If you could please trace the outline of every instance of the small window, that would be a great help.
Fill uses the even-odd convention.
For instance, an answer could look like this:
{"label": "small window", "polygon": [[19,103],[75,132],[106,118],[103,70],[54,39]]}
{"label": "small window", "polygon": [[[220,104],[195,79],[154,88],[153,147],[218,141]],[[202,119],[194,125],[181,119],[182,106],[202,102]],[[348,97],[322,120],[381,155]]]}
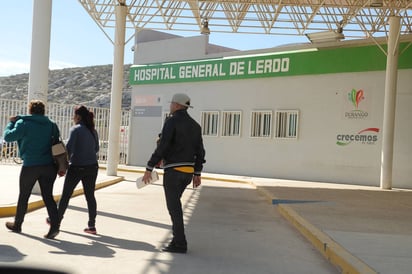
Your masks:
{"label": "small window", "polygon": [[221,135],[224,136],[240,136],[241,115],[241,111],[223,111],[222,114],[222,131]]}
{"label": "small window", "polygon": [[283,110],[281,111],[276,111],[276,127],[275,138],[283,139],[297,139],[298,135],[299,110]]}
{"label": "small window", "polygon": [[273,115],[272,111],[253,111],[251,115],[251,137],[262,137],[266,138],[271,136],[272,115]]}
{"label": "small window", "polygon": [[201,113],[201,119],[202,135],[207,136],[217,136],[218,134],[219,111],[207,111]]}

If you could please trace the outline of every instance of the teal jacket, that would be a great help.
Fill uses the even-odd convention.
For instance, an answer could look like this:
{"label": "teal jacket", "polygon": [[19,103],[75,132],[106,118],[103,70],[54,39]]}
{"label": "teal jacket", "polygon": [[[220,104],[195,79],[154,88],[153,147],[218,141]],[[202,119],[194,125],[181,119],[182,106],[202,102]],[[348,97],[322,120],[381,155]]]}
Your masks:
{"label": "teal jacket", "polygon": [[19,119],[15,122],[9,122],[3,134],[3,137],[6,142],[10,142],[17,141],[19,149],[19,154],[23,161],[23,166],[30,166],[49,165],[54,163],[51,151],[52,137],[58,139],[60,134],[58,129],[54,122],[50,120],[47,116],[34,114],[36,115],[25,115],[19,116]]}

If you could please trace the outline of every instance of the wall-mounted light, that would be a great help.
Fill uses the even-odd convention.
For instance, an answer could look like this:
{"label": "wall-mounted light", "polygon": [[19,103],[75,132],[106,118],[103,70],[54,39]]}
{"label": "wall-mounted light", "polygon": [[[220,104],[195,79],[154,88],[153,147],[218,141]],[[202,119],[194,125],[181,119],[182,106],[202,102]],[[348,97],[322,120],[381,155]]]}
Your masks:
{"label": "wall-mounted light", "polygon": [[208,19],[206,18],[202,20],[201,25],[202,26],[201,30],[201,34],[205,35],[209,35],[210,34],[210,30],[208,26]]}
{"label": "wall-mounted light", "polygon": [[340,21],[337,30],[333,31],[327,31],[312,33],[305,34],[311,42],[312,43],[332,42],[340,41],[341,40],[345,38],[344,34],[343,33],[343,21]]}
{"label": "wall-mounted light", "polygon": [[312,43],[332,42],[340,41],[340,40],[344,39],[344,37],[343,33],[341,33],[334,31],[323,31],[325,32],[320,32],[305,34],[311,42]]}
{"label": "wall-mounted light", "polygon": [[369,2],[369,6],[372,7],[382,7],[383,5],[383,0],[370,0]]}

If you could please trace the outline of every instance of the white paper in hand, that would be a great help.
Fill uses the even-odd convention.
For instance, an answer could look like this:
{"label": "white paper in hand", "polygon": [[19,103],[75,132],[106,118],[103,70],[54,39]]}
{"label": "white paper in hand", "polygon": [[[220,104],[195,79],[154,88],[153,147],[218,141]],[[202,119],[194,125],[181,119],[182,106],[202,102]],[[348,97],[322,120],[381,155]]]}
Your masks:
{"label": "white paper in hand", "polygon": [[148,184],[144,183],[142,179],[143,179],[143,176],[138,178],[136,181],[136,187],[139,189],[144,187],[158,180],[159,179],[158,174],[157,172],[153,170],[151,173],[151,178]]}

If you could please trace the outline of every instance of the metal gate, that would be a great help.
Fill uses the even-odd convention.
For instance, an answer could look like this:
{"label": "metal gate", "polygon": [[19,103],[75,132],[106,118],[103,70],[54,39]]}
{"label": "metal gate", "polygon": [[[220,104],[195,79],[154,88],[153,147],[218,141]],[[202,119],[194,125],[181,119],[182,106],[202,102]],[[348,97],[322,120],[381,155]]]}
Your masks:
{"label": "metal gate", "polygon": [[[48,103],[46,109],[46,115],[51,119],[56,122],[60,130],[61,136],[63,140],[67,140],[69,135],[69,131],[73,124],[74,109],[75,105],[60,104],[54,103]],[[105,163],[107,160],[109,127],[110,113],[110,109],[106,108],[88,107],[95,114],[95,121],[96,129],[99,135],[100,149],[98,156],[99,163]],[[27,101],[19,100],[10,100],[0,99],[0,128],[2,133],[9,121],[9,117],[27,113]],[[127,164],[127,158],[129,133],[130,111],[122,110],[121,117],[121,126],[119,134],[119,149],[120,153],[119,164]],[[17,145],[15,142],[11,143],[5,143],[1,136],[0,145],[1,150],[0,161],[3,162],[13,162],[17,161]]]}

